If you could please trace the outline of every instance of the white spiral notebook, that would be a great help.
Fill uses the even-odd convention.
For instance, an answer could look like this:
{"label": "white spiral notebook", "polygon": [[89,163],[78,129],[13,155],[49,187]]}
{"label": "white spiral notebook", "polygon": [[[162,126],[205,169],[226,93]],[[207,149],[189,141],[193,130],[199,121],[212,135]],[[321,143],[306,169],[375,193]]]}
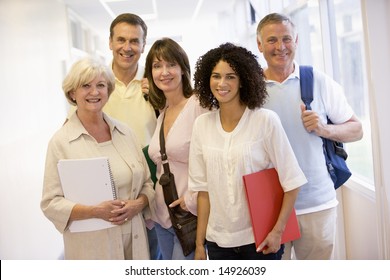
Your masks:
{"label": "white spiral notebook", "polygon": [[[58,165],[57,165],[61,183],[65,198],[74,202],[84,205],[96,205],[104,201],[117,199],[115,186],[112,175],[108,158],[106,157],[96,157],[98,158],[72,159],[59,160]],[[79,232],[99,230],[115,226],[109,222],[101,219],[93,218],[82,220],[72,221],[69,227],[70,232]]]}

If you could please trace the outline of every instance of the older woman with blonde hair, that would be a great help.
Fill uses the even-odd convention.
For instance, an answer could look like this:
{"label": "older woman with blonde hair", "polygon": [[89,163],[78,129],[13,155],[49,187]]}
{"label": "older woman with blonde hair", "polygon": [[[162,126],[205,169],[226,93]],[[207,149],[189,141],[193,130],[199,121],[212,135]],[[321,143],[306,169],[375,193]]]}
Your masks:
{"label": "older woman with blonde hair", "polygon": [[[77,105],[77,111],[72,114],[69,119],[54,135],[48,145],[46,160],[41,208],[46,217],[51,221],[59,232],[63,234],[64,242],[64,259],[150,259],[145,224],[145,220],[151,215],[149,205],[154,199],[154,192],[149,170],[140,145],[133,131],[126,125],[106,115],[102,110],[115,86],[115,79],[111,70],[98,60],[88,57],[74,63],[63,82],[63,90],[69,103]],[[99,157],[108,157],[117,194],[117,199],[100,202],[96,205],[85,205],[65,198],[57,168],[58,161],[62,159],[81,159]],[[92,218],[102,219],[113,224],[113,227],[94,231],[76,232],[70,232],[69,227],[73,221],[89,219]]]}

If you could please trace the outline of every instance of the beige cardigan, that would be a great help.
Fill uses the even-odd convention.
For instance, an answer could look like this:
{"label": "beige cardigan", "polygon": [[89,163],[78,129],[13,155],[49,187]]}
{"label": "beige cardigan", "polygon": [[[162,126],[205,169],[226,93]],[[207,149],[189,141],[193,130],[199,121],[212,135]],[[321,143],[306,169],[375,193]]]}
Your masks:
{"label": "beige cardigan", "polygon": [[[151,207],[147,207],[130,221],[123,225],[92,232],[71,233],[68,228],[68,220],[75,203],[64,198],[57,170],[58,159],[85,158],[101,156],[96,146],[96,141],[88,134],[75,113],[70,116],[68,122],[58,131],[54,135],[50,141],[48,147],[46,159],[41,208],[46,217],[52,222],[59,232],[63,233],[64,243],[65,259],[124,259],[124,250],[132,250],[132,259],[150,259],[145,221],[151,217]],[[131,192],[124,190],[119,192],[118,198],[125,199],[136,199],[140,194],[144,194],[148,197],[149,205],[153,205],[155,193],[148,166],[139,143],[133,131],[123,124],[104,114],[104,118],[110,128],[112,139],[112,143],[132,171],[133,177]],[[131,234],[131,248],[123,248],[122,235]]]}

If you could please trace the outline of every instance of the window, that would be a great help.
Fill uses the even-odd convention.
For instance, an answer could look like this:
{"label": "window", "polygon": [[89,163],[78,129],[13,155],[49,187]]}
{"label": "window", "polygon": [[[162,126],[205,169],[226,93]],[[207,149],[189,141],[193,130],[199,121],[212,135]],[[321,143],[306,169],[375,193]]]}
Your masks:
{"label": "window", "polygon": [[87,22],[81,18],[74,12],[70,9],[68,9],[68,16],[70,36],[70,48],[71,58],[69,62],[70,65],[77,60],[87,55],[92,55],[98,57],[104,61],[110,61],[111,53],[107,49],[107,43],[104,43],[101,38]]}
{"label": "window", "polygon": [[[296,10],[290,15],[292,19],[296,26],[298,33],[298,47],[296,57],[300,64],[305,65],[313,65],[320,70],[324,71],[323,59],[322,42],[322,32],[320,23],[319,18],[320,18],[318,6],[315,2],[310,5],[304,6]],[[306,51],[309,45],[310,51]]]}
{"label": "window", "polygon": [[82,34],[80,26],[78,22],[72,18],[70,18],[70,22],[71,38],[71,43],[72,47],[78,49],[82,50],[83,49],[82,38]]}
{"label": "window", "polygon": [[368,180],[369,183],[373,184],[373,167],[371,141],[371,128],[368,108],[369,110],[368,89],[365,77],[367,77],[364,55],[364,45],[361,8],[360,4],[360,0],[333,0],[335,16],[334,14],[339,58],[340,82],[343,85],[347,99],[362,122],[364,131],[364,136],[362,140],[348,144],[347,148],[350,156],[348,160],[349,165],[356,175]]}

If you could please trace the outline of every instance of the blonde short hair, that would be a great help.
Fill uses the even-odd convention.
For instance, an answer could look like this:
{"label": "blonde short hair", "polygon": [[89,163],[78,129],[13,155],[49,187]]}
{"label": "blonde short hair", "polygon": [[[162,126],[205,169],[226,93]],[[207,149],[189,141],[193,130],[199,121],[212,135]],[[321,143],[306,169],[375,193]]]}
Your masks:
{"label": "blonde short hair", "polygon": [[67,99],[69,103],[73,105],[77,105],[75,101],[71,98],[71,93],[83,85],[89,83],[97,77],[101,75],[105,78],[108,85],[108,97],[112,93],[115,88],[115,77],[111,69],[106,65],[99,60],[95,58],[91,57],[85,57],[75,62],[64,79],[62,85],[63,90]]}

